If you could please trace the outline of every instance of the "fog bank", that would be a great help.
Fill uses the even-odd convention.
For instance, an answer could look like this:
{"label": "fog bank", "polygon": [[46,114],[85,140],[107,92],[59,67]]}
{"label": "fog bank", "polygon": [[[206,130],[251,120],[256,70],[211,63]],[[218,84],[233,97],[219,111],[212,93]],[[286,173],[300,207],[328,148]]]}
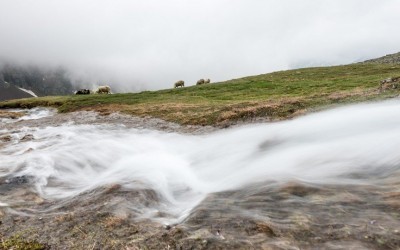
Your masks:
{"label": "fog bank", "polygon": [[400,35],[397,28],[400,21],[400,2],[396,0],[379,1],[375,0],[320,1],[316,0],[299,1],[291,0],[245,1],[241,0],[195,1],[174,0],[160,1],[119,0],[115,1],[94,0],[82,1],[75,0],[67,1],[39,0],[34,1],[18,0],[2,0],[0,4],[0,31],[2,39],[0,49],[0,60],[67,68],[74,79],[95,84],[108,83],[120,91],[134,91],[170,88],[174,82],[181,79],[191,86],[200,78],[211,78],[213,82],[296,67],[350,63],[399,51]]}

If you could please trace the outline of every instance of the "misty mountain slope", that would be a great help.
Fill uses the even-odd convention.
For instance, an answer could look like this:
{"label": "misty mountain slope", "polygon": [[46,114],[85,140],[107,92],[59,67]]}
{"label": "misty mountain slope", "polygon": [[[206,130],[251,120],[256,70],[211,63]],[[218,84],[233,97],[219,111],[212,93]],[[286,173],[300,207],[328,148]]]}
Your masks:
{"label": "misty mountain slope", "polygon": [[158,91],[146,91],[139,93],[133,93],[106,95],[64,96],[39,98],[4,102],[0,103],[0,108],[10,108],[44,106],[57,107],[60,112],[68,112],[80,110],[93,110],[105,114],[120,112],[142,117],[152,117],[187,125],[205,125],[228,126],[235,123],[263,120],[279,120],[291,118],[299,115],[335,105],[397,97],[400,93],[400,88],[394,88],[380,89],[380,83],[382,79],[400,76],[400,64],[363,63],[328,67],[306,68],[276,72],[230,80],[223,82],[180,88],[172,88]]}
{"label": "misty mountain slope", "polygon": [[10,100],[13,99],[28,98],[33,97],[32,95],[26,92],[11,84],[5,82],[0,81],[0,101]]}
{"label": "misty mountain slope", "polygon": [[7,64],[0,68],[0,79],[5,81],[18,87],[33,91],[36,95],[40,96],[53,95],[64,95],[71,94],[73,91],[72,83],[68,76],[66,71],[60,68],[55,70],[45,70],[38,67],[30,66],[25,67]]}

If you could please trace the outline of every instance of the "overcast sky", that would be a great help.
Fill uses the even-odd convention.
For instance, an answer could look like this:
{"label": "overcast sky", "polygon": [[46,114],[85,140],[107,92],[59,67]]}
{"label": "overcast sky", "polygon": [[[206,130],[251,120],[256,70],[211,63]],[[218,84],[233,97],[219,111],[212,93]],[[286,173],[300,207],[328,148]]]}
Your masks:
{"label": "overcast sky", "polygon": [[213,81],[221,81],[239,77],[298,67],[349,63],[400,51],[400,0],[0,0],[0,60],[51,66],[64,65],[77,77],[89,80],[94,84],[106,82],[122,91],[134,91],[170,88],[175,81],[182,79],[188,85],[193,85],[199,78],[209,78]]}

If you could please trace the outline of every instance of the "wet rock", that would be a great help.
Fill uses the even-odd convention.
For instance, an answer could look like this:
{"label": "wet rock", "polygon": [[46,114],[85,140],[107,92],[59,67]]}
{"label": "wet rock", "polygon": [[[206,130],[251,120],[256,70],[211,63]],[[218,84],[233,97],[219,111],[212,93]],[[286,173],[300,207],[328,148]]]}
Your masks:
{"label": "wet rock", "polygon": [[210,126],[182,126],[175,123],[165,121],[157,118],[141,117],[132,116],[118,113],[112,113],[108,115],[101,115],[97,112],[91,111],[80,111],[63,114],[58,114],[54,111],[54,115],[38,119],[24,120],[14,123],[0,124],[3,127],[7,129],[13,129],[25,127],[36,127],[41,128],[49,126],[59,126],[63,124],[71,122],[78,125],[81,124],[92,124],[96,125],[101,124],[113,124],[122,125],[128,128],[149,129],[153,129],[168,132],[172,132],[196,134],[203,134],[215,131],[218,129]]}
{"label": "wet rock", "polygon": [[10,142],[12,140],[12,136],[10,135],[7,135],[0,137],[0,141],[5,142]]}
{"label": "wet rock", "polygon": [[301,234],[305,233],[309,234],[310,232],[310,228],[312,224],[311,217],[312,219],[312,217],[304,213],[298,212],[293,212],[288,218],[289,220],[296,229],[295,233],[299,233],[300,230],[301,232],[300,231]]}
{"label": "wet rock", "polygon": [[283,141],[281,140],[268,140],[259,145],[260,152],[261,151],[265,151],[279,145],[283,143]]}
{"label": "wet rock", "polygon": [[389,77],[391,78],[387,78],[385,79],[380,81],[381,84],[390,83],[398,82],[400,81],[400,77]]}
{"label": "wet rock", "polygon": [[25,150],[23,154],[25,154],[33,151],[35,149],[32,148],[27,149],[26,152]]}
{"label": "wet rock", "polygon": [[5,180],[6,185],[7,184],[14,185],[18,185],[25,184],[30,182],[30,177],[28,176],[15,176],[17,177],[12,177]]}
{"label": "wet rock", "polygon": [[354,194],[347,192],[340,192],[342,193],[338,193],[328,198],[323,196],[321,200],[325,199],[333,202],[337,203],[346,204],[344,203],[353,204],[360,204],[364,202],[362,198],[355,194]]}
{"label": "wet rock", "polygon": [[120,190],[122,186],[120,184],[116,183],[115,184],[111,184],[105,187],[104,193],[107,194],[113,193],[118,191]]}
{"label": "wet rock", "polygon": [[104,226],[110,229],[117,228],[115,227],[119,227],[125,222],[127,218],[124,218],[116,216],[110,216],[106,218],[103,223],[104,223]]}
{"label": "wet rock", "polygon": [[303,197],[319,192],[319,189],[315,187],[309,186],[295,182],[289,182],[285,184],[279,189],[279,192],[285,193],[296,196]]}
{"label": "wet rock", "polygon": [[392,191],[394,192],[389,192],[385,193],[383,199],[384,197],[384,201],[383,203],[387,206],[391,207],[397,210],[400,209],[400,192],[398,192]]}
{"label": "wet rock", "polygon": [[271,237],[275,237],[276,235],[274,231],[271,227],[271,226],[266,223],[260,222],[259,222],[255,224],[255,230],[256,232],[265,234],[267,236]]}
{"label": "wet rock", "polygon": [[31,134],[25,134],[27,135],[23,136],[21,140],[22,142],[34,140],[34,136]]}
{"label": "wet rock", "polygon": [[25,115],[25,112],[14,112],[4,111],[0,110],[0,118],[13,119],[17,119]]}
{"label": "wet rock", "polygon": [[380,81],[380,91],[383,91],[393,89],[397,89],[399,86],[400,81],[400,77],[391,77]]}

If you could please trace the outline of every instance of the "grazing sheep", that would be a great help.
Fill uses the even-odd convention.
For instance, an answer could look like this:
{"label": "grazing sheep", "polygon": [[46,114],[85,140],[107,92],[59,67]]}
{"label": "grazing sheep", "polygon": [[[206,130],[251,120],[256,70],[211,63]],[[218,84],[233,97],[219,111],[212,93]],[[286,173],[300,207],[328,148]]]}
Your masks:
{"label": "grazing sheep", "polygon": [[205,79],[204,82],[205,84],[209,84],[210,83],[210,79]]}
{"label": "grazing sheep", "polygon": [[174,85],[174,88],[180,87],[184,87],[184,81],[183,80],[179,80],[181,81],[177,81]]}
{"label": "grazing sheep", "polygon": [[201,79],[197,81],[196,85],[201,85],[205,83],[205,80],[203,79]]}
{"label": "grazing sheep", "polygon": [[76,95],[85,95],[90,94],[90,90],[88,89],[80,89],[76,91],[75,94]]}
{"label": "grazing sheep", "polygon": [[111,88],[108,86],[101,86],[94,92],[97,94],[111,94]]}

